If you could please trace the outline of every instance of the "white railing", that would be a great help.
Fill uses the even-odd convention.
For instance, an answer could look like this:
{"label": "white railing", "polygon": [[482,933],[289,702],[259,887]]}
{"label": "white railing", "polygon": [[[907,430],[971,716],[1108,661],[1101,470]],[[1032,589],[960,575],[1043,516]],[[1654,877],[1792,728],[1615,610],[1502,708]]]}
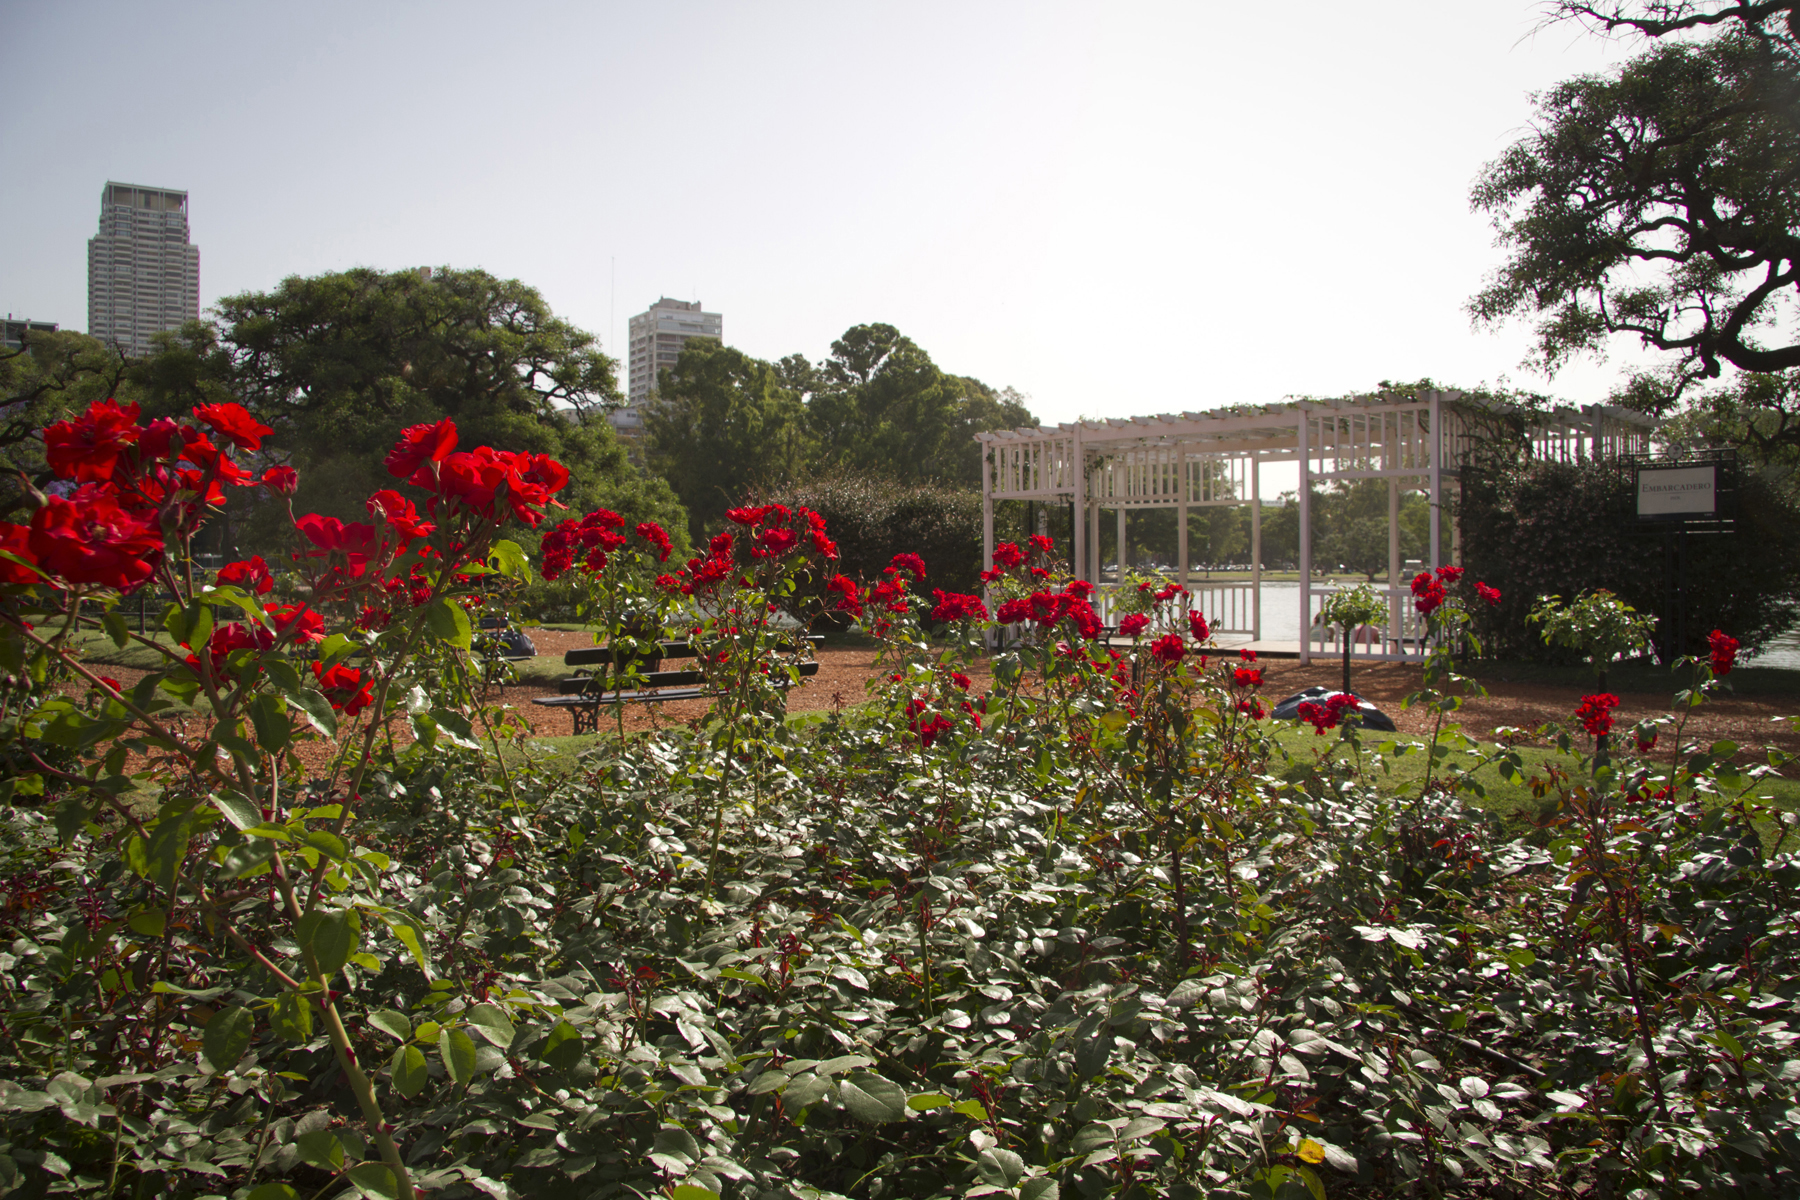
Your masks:
{"label": "white railing", "polygon": [[[1377,596],[1386,598],[1389,609],[1389,619],[1378,626],[1361,626],[1350,634],[1350,652],[1353,660],[1389,661],[1416,660],[1424,655],[1428,622],[1417,613],[1409,586],[1373,585]],[[1310,592],[1306,638],[1312,655],[1342,655],[1341,629],[1323,622],[1322,609],[1336,588],[1320,587]]]}
{"label": "white railing", "polygon": [[[1250,635],[1255,633],[1255,590],[1249,581],[1195,583],[1190,580],[1188,596],[1175,596],[1173,601],[1160,606],[1153,615],[1149,632],[1158,635],[1171,631],[1187,632],[1189,607],[1196,607],[1204,613],[1212,630],[1217,633]],[[1095,593],[1094,606],[1105,624],[1116,626],[1124,610],[1123,600],[1130,589],[1112,585],[1102,585]]]}

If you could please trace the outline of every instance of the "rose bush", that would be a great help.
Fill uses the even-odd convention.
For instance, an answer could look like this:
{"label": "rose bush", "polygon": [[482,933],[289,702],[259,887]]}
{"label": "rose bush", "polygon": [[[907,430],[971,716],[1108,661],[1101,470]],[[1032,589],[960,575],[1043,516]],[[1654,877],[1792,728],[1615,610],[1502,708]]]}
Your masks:
{"label": "rose bush", "polygon": [[[0,1190],[154,1197],[442,1196],[935,1197],[1629,1194],[1783,1195],[1797,1182],[1796,867],[1788,817],[1757,798],[1762,775],[1731,748],[1639,733],[1637,754],[1573,759],[1534,781],[1548,808],[1537,837],[1513,842],[1460,798],[1479,786],[1432,755],[1418,796],[1383,790],[1397,742],[1288,773],[1263,715],[1254,657],[1220,655],[1203,614],[1127,647],[1103,639],[1083,584],[1008,553],[992,618],[981,599],[931,588],[930,560],[906,553],[865,582],[841,574],[825,524],[798,507],[754,505],[684,564],[656,530],[603,512],[555,517],[556,464],[460,444],[446,423],[407,430],[365,523],[296,518],[293,594],[255,559],[194,579],[188,549],[224,486],[290,494],[231,459],[256,432],[227,410],[149,428],[101,405],[54,436],[68,504],[93,528],[161,539],[88,579],[80,557],[39,556],[25,527],[0,542],[0,747],[9,763],[0,854]],[[519,712],[484,705],[470,669],[471,621],[532,568],[497,529],[509,518],[546,528],[538,569],[564,576],[601,638],[623,646],[675,632],[696,642],[718,705],[694,726],[598,739],[571,770],[534,743]],[[869,697],[809,722],[785,719],[782,688],[821,598],[879,641],[883,670]],[[1451,715],[1468,605],[1439,573],[1426,702]],[[122,587],[167,591],[162,635],[134,633],[118,607]],[[109,641],[162,660],[125,685],[95,669]],[[1717,641],[1676,707],[1703,703],[1727,659]],[[1511,772],[1520,759],[1505,744],[1480,753]],[[1004,621],[1018,636],[992,656],[986,642]]]}

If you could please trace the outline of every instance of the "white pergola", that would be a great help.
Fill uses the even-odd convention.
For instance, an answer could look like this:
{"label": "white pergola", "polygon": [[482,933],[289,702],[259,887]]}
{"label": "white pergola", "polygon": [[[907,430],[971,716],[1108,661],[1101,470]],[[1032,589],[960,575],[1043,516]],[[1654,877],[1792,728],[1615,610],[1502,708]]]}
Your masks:
{"label": "white pergola", "polygon": [[[1536,414],[1515,413],[1456,391],[1428,390],[1408,395],[1380,394],[1217,409],[1211,412],[1101,420],[977,434],[982,445],[984,562],[993,561],[995,503],[1013,500],[1069,505],[1075,513],[1072,566],[1076,576],[1095,584],[1103,619],[1112,608],[1112,596],[1101,586],[1099,552],[1101,510],[1114,510],[1122,559],[1129,513],[1136,509],[1176,509],[1178,576],[1220,634],[1262,643],[1261,468],[1269,462],[1298,464],[1301,662],[1322,651],[1333,634],[1316,617],[1330,590],[1312,583],[1311,492],[1316,482],[1388,480],[1389,567],[1386,588],[1390,616],[1385,634],[1352,647],[1357,658],[1405,659],[1422,653],[1422,624],[1413,612],[1401,573],[1399,510],[1402,491],[1423,490],[1430,498],[1430,568],[1439,564],[1446,481],[1456,480],[1477,439],[1495,436],[1498,417],[1522,416],[1534,456],[1558,461],[1647,452],[1655,423],[1639,414],[1606,405]],[[1189,574],[1188,513],[1193,508],[1247,505],[1251,512],[1251,579],[1195,585]],[[1451,557],[1460,556],[1453,527]]]}

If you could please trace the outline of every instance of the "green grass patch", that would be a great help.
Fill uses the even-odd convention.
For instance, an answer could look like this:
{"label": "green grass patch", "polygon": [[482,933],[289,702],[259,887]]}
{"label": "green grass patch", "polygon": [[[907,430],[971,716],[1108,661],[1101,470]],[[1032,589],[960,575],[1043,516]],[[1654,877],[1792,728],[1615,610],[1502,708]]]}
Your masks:
{"label": "green grass patch", "polygon": [[[1567,689],[1572,698],[1596,690],[1593,673],[1584,665],[1556,665],[1516,661],[1478,661],[1466,665],[1465,672],[1485,684],[1516,684],[1539,685]],[[1672,695],[1690,685],[1691,673],[1686,667],[1678,670],[1643,660],[1615,664],[1608,672],[1606,690],[1615,693]],[[1718,697],[1792,697],[1800,702],[1800,671],[1773,667],[1739,666],[1721,681]]]}

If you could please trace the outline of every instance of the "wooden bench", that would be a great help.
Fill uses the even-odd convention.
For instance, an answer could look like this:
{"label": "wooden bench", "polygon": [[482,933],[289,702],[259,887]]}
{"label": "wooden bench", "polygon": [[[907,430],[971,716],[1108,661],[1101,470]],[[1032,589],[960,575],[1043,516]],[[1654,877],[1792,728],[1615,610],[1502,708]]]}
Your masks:
{"label": "wooden bench", "polygon": [[[633,651],[623,663],[633,674],[619,680],[636,686],[607,690],[608,675],[580,670],[557,681],[559,696],[533,698],[533,705],[571,710],[575,734],[597,732],[599,708],[616,704],[655,703],[706,698],[719,694],[706,686],[705,672],[693,669],[679,670],[643,669],[667,659],[697,658],[698,651],[687,641],[666,641],[655,644],[656,648]],[[613,647],[591,647],[567,651],[563,663],[572,668],[611,667],[616,661]],[[816,675],[820,665],[816,660],[795,664],[801,677]],[[784,670],[777,686],[790,687],[792,682]],[[812,634],[804,640],[815,646],[824,639]],[[798,648],[791,642],[784,648],[790,651]]]}

